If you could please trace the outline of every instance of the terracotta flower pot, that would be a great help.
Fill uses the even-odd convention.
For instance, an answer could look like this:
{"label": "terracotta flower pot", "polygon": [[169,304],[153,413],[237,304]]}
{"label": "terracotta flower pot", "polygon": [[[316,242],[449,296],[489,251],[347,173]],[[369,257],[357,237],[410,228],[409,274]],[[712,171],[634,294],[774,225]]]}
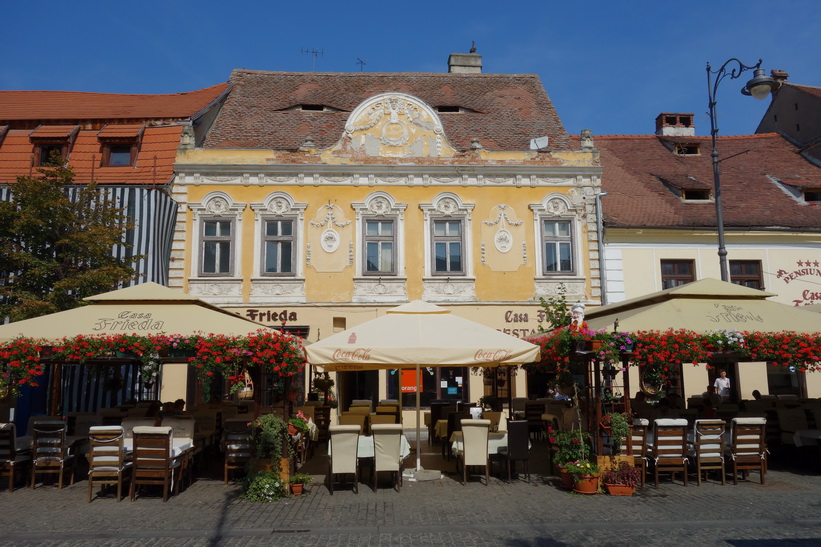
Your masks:
{"label": "terracotta flower pot", "polygon": [[599,479],[598,475],[583,475],[578,477],[573,487],[574,492],[587,495],[596,494],[598,490],[598,485]]}
{"label": "terracotta flower pot", "polygon": [[289,435],[293,436],[297,435],[298,431],[298,430],[294,425],[289,423],[288,426],[288,431]]}
{"label": "terracotta flower pot", "polygon": [[572,489],[574,486],[574,480],[573,475],[565,471],[561,471],[560,473],[561,481],[561,485],[560,483],[561,488],[568,490]]}
{"label": "terracotta flower pot", "polygon": [[609,495],[620,496],[632,496],[635,492],[636,486],[631,486],[616,484],[611,484],[605,483],[604,485]]}
{"label": "terracotta flower pot", "polygon": [[291,491],[292,495],[296,495],[294,496],[300,495],[303,493],[303,489],[304,485],[301,483],[292,483],[290,486]]}

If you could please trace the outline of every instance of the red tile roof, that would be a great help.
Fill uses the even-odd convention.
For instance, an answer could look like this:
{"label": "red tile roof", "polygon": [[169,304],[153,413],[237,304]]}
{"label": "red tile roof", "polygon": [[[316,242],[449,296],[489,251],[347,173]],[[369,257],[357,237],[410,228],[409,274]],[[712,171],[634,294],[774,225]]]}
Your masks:
{"label": "red tile roof", "polygon": [[192,117],[224,93],[228,87],[228,82],[203,89],[184,93],[157,95],[137,95],[58,91],[0,91],[0,124],[14,121],[47,120],[96,120],[137,119],[141,120],[156,119],[180,119]]}
{"label": "red tile roof", "polygon": [[[379,93],[396,92],[415,96],[434,108],[442,106],[461,107],[467,111],[439,114],[446,136],[454,147],[464,150],[470,148],[472,138],[478,138],[481,146],[488,150],[527,150],[531,139],[543,136],[550,137],[550,149],[568,150],[568,136],[538,77],[534,75],[405,73],[295,73],[236,70],[231,75],[232,90],[205,142],[204,147],[297,150],[309,135],[319,149],[331,147],[341,138],[349,115],[363,101]],[[330,108],[326,111],[302,111],[299,105],[320,105]]]}
{"label": "red tile roof", "polygon": [[[717,225],[714,202],[684,202],[662,183],[661,179],[682,181],[689,177],[712,186],[713,181],[710,137],[612,136],[596,136],[594,145],[600,150],[603,169],[602,187],[609,195],[602,200],[604,222],[606,226],[657,228],[713,228]],[[727,228],[791,228],[821,231],[821,207],[801,203],[787,193],[773,178],[793,185],[800,179],[806,187],[821,188],[821,170],[800,156],[798,149],[777,134],[760,134],[750,136],[720,137],[718,143],[721,162],[721,183],[724,223]],[[701,146],[699,155],[675,155],[668,143],[672,141],[697,143]]]}
{"label": "red tile roof", "polygon": [[29,134],[31,139],[66,139],[70,137],[79,130],[79,125],[41,125]]}
{"label": "red tile roof", "polygon": [[[95,130],[81,130],[69,152],[69,164],[75,171],[77,183],[89,183],[92,178],[101,184],[116,185],[164,185],[172,179],[174,163],[182,129],[181,124],[158,127],[147,127],[143,134],[136,161],[134,166],[120,167],[101,167],[102,145]],[[37,167],[33,165],[35,145],[30,141],[30,130],[10,130],[0,145],[0,184],[14,183],[17,176],[33,174],[37,175]]]}
{"label": "red tile roof", "polygon": [[98,132],[97,136],[101,139],[113,139],[136,138],[143,132],[145,125],[143,124],[107,124]]}

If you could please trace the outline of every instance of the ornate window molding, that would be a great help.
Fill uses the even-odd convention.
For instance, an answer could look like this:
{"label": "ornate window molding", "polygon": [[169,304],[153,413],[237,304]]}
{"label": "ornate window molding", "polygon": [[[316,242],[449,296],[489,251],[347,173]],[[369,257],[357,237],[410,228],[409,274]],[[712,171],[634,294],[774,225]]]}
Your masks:
{"label": "ornate window molding", "polygon": [[[429,204],[420,204],[424,218],[424,261],[425,275],[423,279],[425,299],[444,301],[476,301],[474,270],[472,251],[472,212],[475,206],[463,203],[459,196],[450,192],[442,192]],[[436,247],[438,243],[440,250],[445,249],[452,253],[453,242],[461,246],[461,270],[446,271],[454,265],[449,260],[441,270],[436,272]],[[458,237],[452,229],[458,226],[462,226]]]}
{"label": "ornate window molding", "polygon": [[[532,204],[528,207],[533,211],[534,229],[536,275],[534,280],[536,287],[535,296],[554,295],[556,284],[563,283],[569,287],[577,287],[584,279],[583,273],[581,219],[584,213],[584,206],[577,207],[569,197],[563,194],[551,193],[539,204]],[[556,249],[569,244],[570,248],[569,257],[571,264],[569,269],[559,269],[555,271],[548,271],[546,264],[546,244]],[[560,234],[545,230],[545,221],[553,228],[567,229],[566,233]]]}
{"label": "ornate window molding", "polygon": [[[242,211],[246,208],[246,203],[235,203],[227,193],[216,191],[206,195],[202,202],[188,204],[193,213],[192,238],[195,243],[192,247],[192,257],[189,278],[190,293],[195,296],[201,296],[213,303],[241,303],[241,288],[242,282],[241,257]],[[203,270],[204,226],[205,221],[225,221],[231,223],[230,254],[231,269],[227,275],[206,274]]]}
{"label": "ornate window molding", "polygon": [[[356,217],[355,248],[359,251],[355,261],[354,302],[386,302],[407,298],[404,256],[404,215],[407,205],[403,203],[397,203],[391,195],[380,190],[369,195],[364,202],[351,203]],[[370,257],[375,269],[368,271],[369,250],[374,251]]]}
{"label": "ornate window molding", "polygon": [[[262,203],[252,203],[250,206],[254,213],[254,250],[254,276],[251,280],[251,296],[255,304],[271,304],[296,302],[305,303],[304,273],[305,251],[304,216],[308,203],[298,203],[287,193],[278,191],[269,194]],[[291,224],[291,232],[287,238],[292,246],[291,255],[292,266],[290,272],[266,272],[267,250],[270,236],[266,236],[268,223],[277,223],[281,228],[283,222]],[[281,239],[273,235],[273,239]]]}

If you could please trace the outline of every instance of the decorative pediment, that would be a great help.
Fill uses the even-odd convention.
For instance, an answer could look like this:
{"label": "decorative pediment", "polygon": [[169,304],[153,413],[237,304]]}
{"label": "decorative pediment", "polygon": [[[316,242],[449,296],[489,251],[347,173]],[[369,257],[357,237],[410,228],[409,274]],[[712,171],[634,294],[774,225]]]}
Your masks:
{"label": "decorative pediment", "polygon": [[351,114],[346,124],[343,140],[347,141],[351,149],[376,157],[452,157],[456,152],[447,142],[440,119],[434,110],[418,98],[400,93],[385,93],[373,97],[360,104]]}

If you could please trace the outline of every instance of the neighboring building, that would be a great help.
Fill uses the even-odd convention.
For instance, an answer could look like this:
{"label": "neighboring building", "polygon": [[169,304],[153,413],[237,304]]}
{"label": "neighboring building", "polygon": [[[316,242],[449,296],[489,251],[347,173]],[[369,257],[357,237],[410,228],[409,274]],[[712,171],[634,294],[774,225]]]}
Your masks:
{"label": "neighboring building", "polygon": [[[571,141],[536,75],[481,74],[481,55],[453,54],[449,61],[449,73],[295,73],[234,70],[229,81],[233,88],[201,147],[179,151],[173,197],[188,207],[179,211],[169,284],[253,319],[305,335],[310,342],[368,320],[401,303],[419,298],[449,307],[455,313],[521,337],[537,332],[540,318],[539,296],[553,296],[564,283],[568,300],[599,303],[599,288],[595,196],[599,192],[601,167],[589,141]],[[342,407],[354,399],[400,398],[400,374],[388,371],[379,373],[341,373],[337,385]],[[424,400],[444,398],[477,400],[484,392],[481,378],[461,369],[434,369],[424,377]],[[519,375],[513,394],[526,395],[524,377]]]}
{"label": "neighboring building", "polygon": [[[800,150],[801,154],[821,167],[821,88],[817,87],[792,84],[787,82],[788,75],[785,71],[773,70],[771,75],[780,85],[772,94],[771,102],[755,133],[778,133],[785,137]],[[815,201],[821,201],[821,186],[816,186],[811,188],[801,189],[806,193],[813,193]]]}
{"label": "neighboring building", "polygon": [[[607,195],[602,198],[605,254],[606,302],[617,302],[706,277],[720,279],[710,137],[695,136],[692,114],[661,114],[657,119],[657,135],[595,137],[595,145],[600,151],[604,171],[602,186]],[[801,156],[799,148],[778,134],[766,134],[720,137],[718,143],[725,236],[731,281],[777,294],[776,300],[796,306],[821,302],[821,212],[816,195],[807,190],[821,187],[821,169]],[[769,368],[762,363],[759,367],[744,366],[748,381],[742,388],[745,398],[756,388],[765,393],[798,388],[798,380],[783,369]],[[686,382],[693,395],[702,392],[707,384],[705,370],[686,367],[685,374],[704,374],[704,378]],[[739,323],[735,328],[755,330],[753,326]],[[715,328],[734,328],[728,325],[719,325]]]}
{"label": "neighboring building", "polygon": [[58,151],[76,173],[75,183],[82,184],[95,180],[103,190],[125,208],[135,227],[126,235],[133,247],[114,249],[114,253],[124,256],[145,255],[136,266],[140,277],[136,282],[151,281],[167,284],[171,239],[178,205],[171,199],[167,188],[173,177],[173,165],[177,149],[183,142],[202,142],[202,128],[208,125],[214,109],[224,98],[229,84],[223,83],[203,90],[170,95],[131,95],[54,91],[0,91],[0,199],[8,199],[18,176],[37,175],[37,169],[46,164],[52,151]]}

